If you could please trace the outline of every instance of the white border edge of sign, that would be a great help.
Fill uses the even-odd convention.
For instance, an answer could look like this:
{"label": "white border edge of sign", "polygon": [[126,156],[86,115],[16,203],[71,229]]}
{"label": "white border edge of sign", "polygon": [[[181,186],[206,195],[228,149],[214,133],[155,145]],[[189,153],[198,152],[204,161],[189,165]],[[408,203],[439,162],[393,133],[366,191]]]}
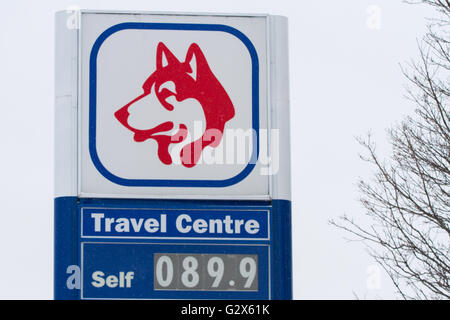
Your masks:
{"label": "white border edge of sign", "polygon": [[268,75],[269,95],[268,99],[269,129],[278,129],[279,134],[278,139],[278,151],[275,144],[271,142],[271,136],[269,136],[270,154],[272,158],[278,152],[278,168],[269,168],[277,172],[270,176],[269,191],[271,199],[282,200],[291,200],[291,175],[290,142],[290,123],[289,100],[289,76],[288,33],[288,21],[287,17],[275,15],[269,15],[267,37],[268,45],[267,49],[268,55]]}
{"label": "white border edge of sign", "polygon": [[77,196],[78,192],[78,125],[79,79],[78,75],[79,69],[79,29],[75,28],[70,29],[67,25],[69,13],[66,11],[62,11],[55,14],[55,38],[56,42],[55,51],[55,80],[54,121],[55,134],[54,143],[54,197]]}

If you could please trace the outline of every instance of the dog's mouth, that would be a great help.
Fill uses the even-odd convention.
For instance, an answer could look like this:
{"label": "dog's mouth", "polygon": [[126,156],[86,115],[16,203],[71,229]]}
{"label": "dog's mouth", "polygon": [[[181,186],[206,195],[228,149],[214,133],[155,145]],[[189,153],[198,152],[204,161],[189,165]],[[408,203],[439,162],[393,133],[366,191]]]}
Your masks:
{"label": "dog's mouth", "polygon": [[146,130],[142,130],[133,128],[134,129],[130,130],[134,132],[134,140],[137,142],[142,142],[153,137],[157,134],[164,132],[167,132],[172,130],[174,126],[173,122],[169,121],[167,121],[151,129]]}
{"label": "dog's mouth", "polygon": [[165,139],[170,138],[170,143],[180,143],[186,138],[187,134],[187,128],[185,124],[180,124],[177,131],[174,135],[164,134],[160,133],[171,131],[174,127],[173,122],[170,121],[162,123],[154,128],[147,130],[134,130],[134,140],[137,142],[142,142],[148,139],[154,139],[159,140],[164,137]]}
{"label": "dog's mouth", "polygon": [[[142,142],[146,140],[151,138],[155,138],[159,136],[165,136],[160,133],[168,132],[174,129],[174,123],[171,121],[167,121],[156,126],[150,129],[138,129],[133,127],[129,125],[128,121],[129,113],[126,106],[116,111],[115,116],[123,126],[134,133],[134,140],[137,142]],[[185,135],[181,132],[187,130],[186,124],[180,123],[178,130],[174,135],[170,135],[173,139],[173,143],[181,142],[184,138]]]}
{"label": "dog's mouth", "polygon": [[174,128],[174,123],[171,121],[167,121],[156,126],[150,129],[138,129],[129,125],[128,121],[129,113],[127,108],[130,104],[116,111],[115,116],[122,125],[134,133],[134,140],[137,142],[143,142],[149,139],[154,139],[158,144],[158,155],[161,161],[165,164],[171,164],[172,160],[169,151],[169,145],[173,143],[180,143],[186,139],[188,131],[186,125],[182,123],[179,124],[178,129],[174,134],[169,134]]}

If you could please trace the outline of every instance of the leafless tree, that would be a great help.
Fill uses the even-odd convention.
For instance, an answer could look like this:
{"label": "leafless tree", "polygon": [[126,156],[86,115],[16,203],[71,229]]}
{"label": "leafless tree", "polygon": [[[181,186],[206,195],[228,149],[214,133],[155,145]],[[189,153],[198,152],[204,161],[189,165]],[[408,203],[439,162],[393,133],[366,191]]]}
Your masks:
{"label": "leafless tree", "polygon": [[450,42],[449,31],[450,2],[445,0],[417,0],[438,10],[441,18],[430,20],[427,33],[419,43],[420,60],[408,63],[401,68],[409,83],[407,91],[409,98],[416,107],[415,114],[404,119],[400,124],[392,126],[388,131],[389,140],[392,146],[392,157],[383,161],[376,153],[375,146],[370,137],[357,139],[368,154],[360,157],[371,164],[376,171],[371,181],[359,180],[360,200],[371,222],[369,226],[345,215],[330,223],[347,231],[354,237],[365,242],[370,253],[389,275],[401,296],[406,299],[450,299],[449,277],[450,273],[450,203],[449,199],[450,169],[450,119],[449,100]]}

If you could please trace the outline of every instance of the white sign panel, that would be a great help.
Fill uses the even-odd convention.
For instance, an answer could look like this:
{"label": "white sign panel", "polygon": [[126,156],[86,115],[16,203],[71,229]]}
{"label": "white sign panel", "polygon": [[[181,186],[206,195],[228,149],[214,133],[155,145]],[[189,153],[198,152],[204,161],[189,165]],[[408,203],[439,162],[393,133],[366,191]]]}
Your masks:
{"label": "white sign panel", "polygon": [[270,144],[278,143],[279,135],[270,131],[269,106],[268,27],[268,17],[171,15],[82,12],[78,33],[80,48],[78,60],[79,81],[78,128],[78,194],[82,197],[159,198],[269,199],[274,161]]}

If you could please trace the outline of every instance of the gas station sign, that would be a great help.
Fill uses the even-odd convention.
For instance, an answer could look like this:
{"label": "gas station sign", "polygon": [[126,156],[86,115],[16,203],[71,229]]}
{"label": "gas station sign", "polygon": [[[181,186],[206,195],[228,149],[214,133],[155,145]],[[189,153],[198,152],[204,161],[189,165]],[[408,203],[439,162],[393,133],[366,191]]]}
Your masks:
{"label": "gas station sign", "polygon": [[283,17],[267,15],[231,15],[82,11],[77,13],[77,24],[68,24],[69,12],[59,12],[56,16],[56,91],[55,271],[55,299],[291,299],[291,228],[287,21]]}

